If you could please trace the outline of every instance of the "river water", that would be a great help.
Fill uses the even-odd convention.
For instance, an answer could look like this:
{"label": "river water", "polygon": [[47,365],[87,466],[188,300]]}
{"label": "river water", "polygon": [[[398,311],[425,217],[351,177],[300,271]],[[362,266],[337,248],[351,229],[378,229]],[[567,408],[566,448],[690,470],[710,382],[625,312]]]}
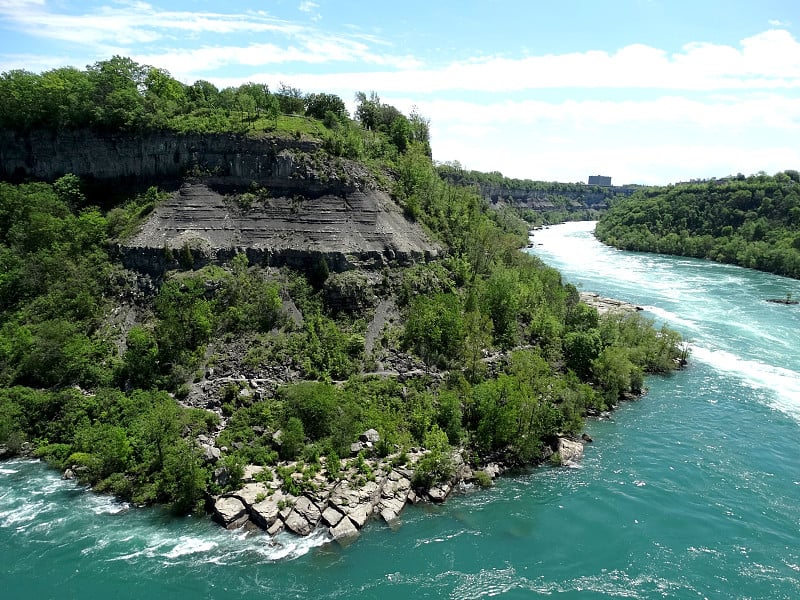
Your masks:
{"label": "river water", "polygon": [[267,536],[225,531],[203,518],[173,518],[158,509],[136,509],[63,481],[40,462],[18,461],[0,463],[0,598],[171,598],[178,599],[257,598],[527,598],[537,595],[571,598],[800,598],[800,307],[766,303],[766,297],[800,296],[800,283],[762,273],[690,259],[629,253],[608,248],[593,240],[591,223],[571,223],[536,232],[534,252],[582,289],[643,305],[647,315],[676,329],[693,342],[690,367],[668,377],[647,379],[650,392],[644,399],[621,406],[609,420],[588,422],[587,431],[594,437],[579,468],[560,469],[544,467],[502,479],[493,489],[457,495],[442,506],[409,507],[402,515],[402,526],[395,531],[376,521],[368,524],[358,542],[345,548],[327,543],[321,534],[300,540],[287,535],[270,544]]}

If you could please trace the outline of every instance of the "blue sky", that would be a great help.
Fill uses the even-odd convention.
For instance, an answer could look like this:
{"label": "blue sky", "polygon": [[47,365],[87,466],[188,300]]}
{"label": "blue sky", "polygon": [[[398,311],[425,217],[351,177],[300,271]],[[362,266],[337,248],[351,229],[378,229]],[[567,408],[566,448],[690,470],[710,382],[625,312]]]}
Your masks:
{"label": "blue sky", "polygon": [[800,2],[796,0],[417,0],[393,1],[320,0],[140,1],[0,0],[0,71],[21,68],[36,72],[66,65],[81,67],[117,54],[163,68],[186,83],[205,78],[221,87],[249,81],[268,83],[273,90],[282,82],[307,92],[324,91],[339,94],[352,109],[355,91],[376,91],[383,100],[407,112],[414,106],[430,120],[434,158],[485,171],[499,170],[507,176],[558,181],[585,181],[589,174],[611,175],[615,183],[663,184],[691,179],[800,168]]}

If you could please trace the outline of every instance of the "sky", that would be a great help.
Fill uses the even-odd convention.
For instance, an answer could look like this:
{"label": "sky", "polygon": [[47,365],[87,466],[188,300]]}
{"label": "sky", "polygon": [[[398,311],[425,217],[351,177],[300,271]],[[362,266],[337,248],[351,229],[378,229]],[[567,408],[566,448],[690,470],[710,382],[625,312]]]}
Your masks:
{"label": "sky", "polygon": [[611,176],[614,184],[657,184],[800,168],[800,0],[230,0],[226,2],[169,0],[0,0],[0,72],[18,69],[39,72],[62,66],[84,67],[117,54],[164,69],[186,84],[202,78],[222,87],[248,82],[267,83],[274,91],[283,83],[307,92],[337,93],[353,111],[356,91],[376,92],[383,101],[407,113],[413,108],[430,120],[433,156],[436,161],[457,161],[466,168],[537,180],[579,182],[594,174]]}

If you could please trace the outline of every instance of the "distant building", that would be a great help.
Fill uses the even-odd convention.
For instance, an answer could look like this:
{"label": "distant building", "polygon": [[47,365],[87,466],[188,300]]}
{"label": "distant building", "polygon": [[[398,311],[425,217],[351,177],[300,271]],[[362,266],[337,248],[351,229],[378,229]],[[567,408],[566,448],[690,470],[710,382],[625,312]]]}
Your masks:
{"label": "distant building", "polygon": [[593,176],[589,176],[588,181],[588,185],[594,185],[606,187],[611,187],[611,177],[607,176],[595,175]]}

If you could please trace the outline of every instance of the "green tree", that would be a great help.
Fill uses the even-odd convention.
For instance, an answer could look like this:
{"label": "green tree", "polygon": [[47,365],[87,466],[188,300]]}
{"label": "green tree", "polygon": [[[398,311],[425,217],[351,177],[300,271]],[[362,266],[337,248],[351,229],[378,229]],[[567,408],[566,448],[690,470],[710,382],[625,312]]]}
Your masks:
{"label": "green tree", "polygon": [[293,460],[297,458],[305,444],[305,434],[302,421],[298,418],[293,416],[288,419],[285,426],[282,431],[281,443],[279,453],[283,460]]}

